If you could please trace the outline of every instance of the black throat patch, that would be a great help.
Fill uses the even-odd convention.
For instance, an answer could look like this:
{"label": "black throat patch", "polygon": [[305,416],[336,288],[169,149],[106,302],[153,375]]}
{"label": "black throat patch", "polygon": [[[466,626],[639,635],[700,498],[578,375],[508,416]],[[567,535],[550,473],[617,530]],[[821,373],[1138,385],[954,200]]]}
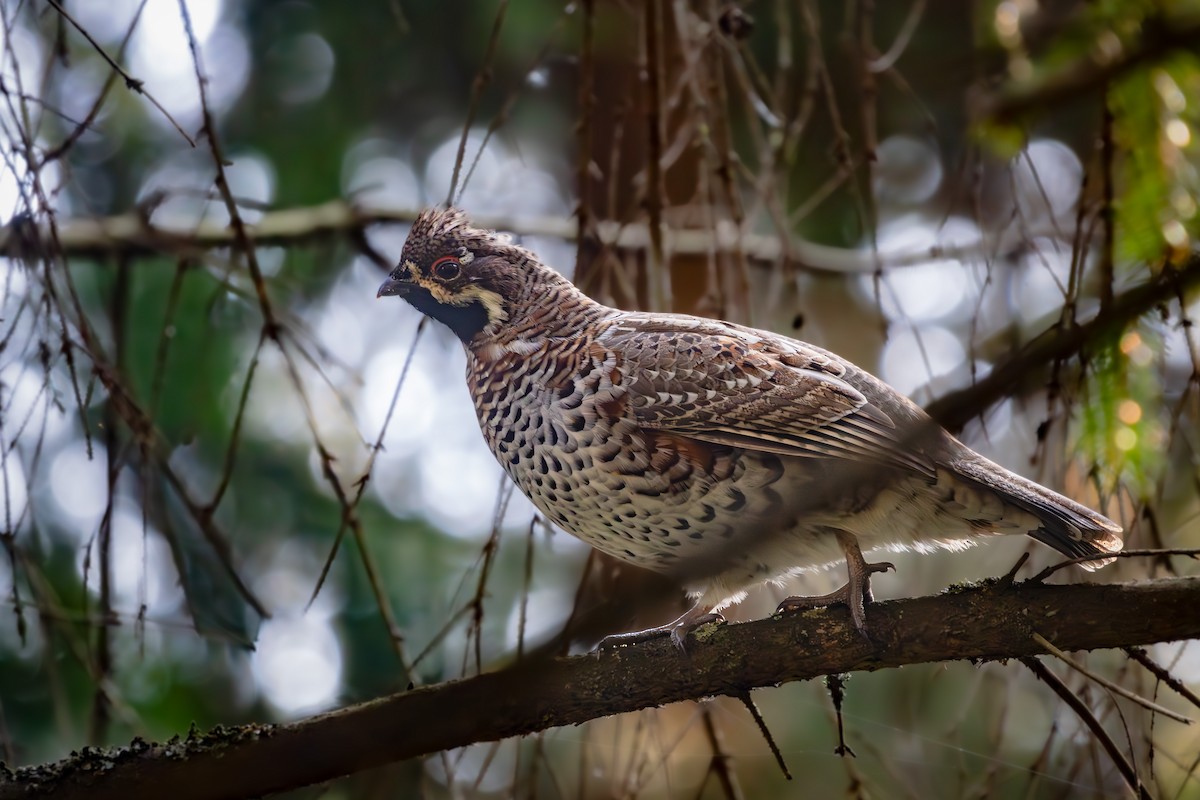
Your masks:
{"label": "black throat patch", "polygon": [[457,306],[440,303],[425,288],[416,287],[404,296],[404,299],[424,314],[449,327],[462,342],[468,343],[489,323],[487,310],[480,301],[474,301],[462,306]]}

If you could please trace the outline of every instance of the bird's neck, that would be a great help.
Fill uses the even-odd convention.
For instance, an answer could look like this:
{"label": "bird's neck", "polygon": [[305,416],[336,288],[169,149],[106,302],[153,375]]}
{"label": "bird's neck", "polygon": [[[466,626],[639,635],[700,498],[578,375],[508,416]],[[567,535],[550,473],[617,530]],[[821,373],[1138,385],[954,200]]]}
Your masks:
{"label": "bird's neck", "polygon": [[498,325],[490,325],[468,345],[468,349],[479,359],[490,361],[509,355],[523,356],[535,353],[554,340],[573,339],[586,334],[587,330],[612,310],[590,298],[565,279],[549,282],[540,282],[530,287],[514,306],[509,318]]}

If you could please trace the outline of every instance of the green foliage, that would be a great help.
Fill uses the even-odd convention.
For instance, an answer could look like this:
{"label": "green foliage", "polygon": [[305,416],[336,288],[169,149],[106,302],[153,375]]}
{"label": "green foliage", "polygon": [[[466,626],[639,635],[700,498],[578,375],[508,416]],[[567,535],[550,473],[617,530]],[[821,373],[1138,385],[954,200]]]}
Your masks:
{"label": "green foliage", "polygon": [[1097,344],[1088,361],[1089,368],[1084,398],[1078,409],[1082,450],[1099,471],[1102,486],[1107,488],[1123,484],[1133,487],[1138,496],[1145,496],[1160,479],[1167,464],[1164,449],[1166,438],[1164,423],[1161,371],[1162,347],[1161,337],[1151,326],[1144,325]]}
{"label": "green foliage", "polygon": [[1138,71],[1116,83],[1110,90],[1109,101],[1113,117],[1113,137],[1121,155],[1117,168],[1117,191],[1114,205],[1117,217],[1117,252],[1120,259],[1154,263],[1164,255],[1163,228],[1173,217],[1170,202],[1177,172],[1167,160],[1163,140],[1163,100],[1156,87],[1173,80],[1171,69],[1161,71]]}

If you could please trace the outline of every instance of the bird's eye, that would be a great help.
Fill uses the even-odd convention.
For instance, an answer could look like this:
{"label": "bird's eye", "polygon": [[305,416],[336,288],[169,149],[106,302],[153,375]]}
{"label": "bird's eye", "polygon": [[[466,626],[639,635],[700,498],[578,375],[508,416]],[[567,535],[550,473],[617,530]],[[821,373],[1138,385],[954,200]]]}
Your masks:
{"label": "bird's eye", "polygon": [[458,260],[453,257],[443,257],[435,262],[432,266],[432,270],[435,276],[444,281],[448,281],[458,277],[461,271],[461,266]]}

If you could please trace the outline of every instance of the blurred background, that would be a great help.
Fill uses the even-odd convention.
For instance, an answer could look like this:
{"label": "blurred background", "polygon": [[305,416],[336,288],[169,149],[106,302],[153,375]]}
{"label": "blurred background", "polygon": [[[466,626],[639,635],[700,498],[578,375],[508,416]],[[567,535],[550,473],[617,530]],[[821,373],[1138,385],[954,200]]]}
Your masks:
{"label": "blurred background", "polygon": [[[457,340],[400,302],[375,302],[375,291],[420,207],[454,201],[482,224],[505,230],[605,303],[723,317],[800,337],[850,358],[925,405],[978,381],[1032,339],[1110,311],[1125,291],[1188,256],[1198,232],[1196,2],[843,1],[363,0],[350,4],[306,0],[0,0],[0,218],[8,222],[0,270],[0,760],[16,766],[59,758],[85,745],[168,738],[196,726],[290,719],[417,685],[473,674],[531,651],[586,651],[602,631],[562,633],[569,620],[611,608],[610,630],[665,622],[672,604],[639,602],[654,582],[545,527],[503,477],[477,430]],[[837,723],[826,686],[814,681],[755,693],[796,781],[787,784],[750,716],[737,702],[687,703],[406,763],[293,794],[297,797],[724,796],[1103,797],[1126,791],[1109,759],[1071,711],[1016,664],[939,664],[849,677],[843,711],[854,759],[836,756]],[[1182,291],[1136,323],[1088,344],[1084,357],[1033,366],[998,404],[958,406],[959,435],[990,458],[1104,511],[1127,526],[1127,547],[1197,547],[1196,377],[1192,297]],[[1129,754],[1156,797],[1200,797],[1197,734],[1063,673]],[[913,596],[1004,573],[1028,550],[1034,571],[1058,558],[1026,541],[1002,540],[962,553],[896,557],[897,570],[873,581],[877,597]],[[840,572],[758,592],[733,612],[737,620],[767,616],[783,596],[832,590]],[[1193,561],[1126,559],[1089,579],[1109,581],[1197,572]],[[1086,663],[1137,692],[1155,693],[1153,677],[1118,652],[1097,652]],[[1148,654],[1183,682],[1200,683],[1200,647],[1157,645]],[[1074,68],[1084,79],[1055,93],[1055,77]]]}

